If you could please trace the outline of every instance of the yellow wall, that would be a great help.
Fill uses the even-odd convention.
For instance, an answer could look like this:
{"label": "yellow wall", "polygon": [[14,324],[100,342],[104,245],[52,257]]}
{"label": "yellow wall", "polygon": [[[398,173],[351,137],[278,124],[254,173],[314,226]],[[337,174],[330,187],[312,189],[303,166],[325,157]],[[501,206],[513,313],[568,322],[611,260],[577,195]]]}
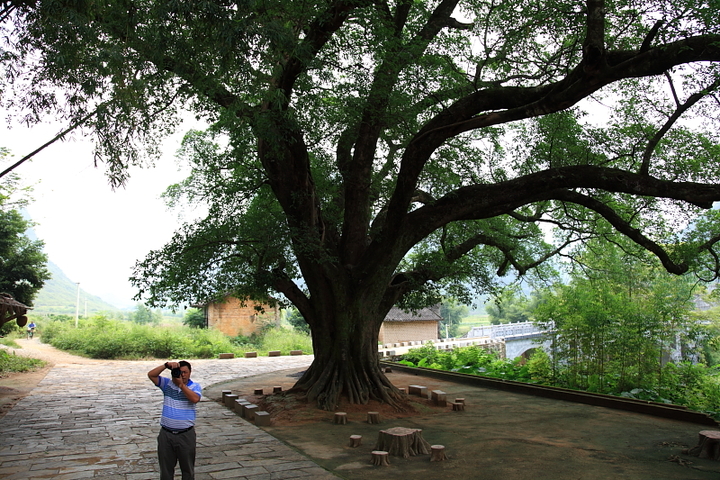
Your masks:
{"label": "yellow wall", "polygon": [[269,324],[279,325],[280,321],[279,310],[264,304],[264,313],[260,313],[254,308],[258,303],[251,301],[246,301],[245,306],[242,306],[240,300],[234,297],[228,297],[226,301],[209,304],[207,308],[208,327],[216,329],[229,336],[236,336],[241,335],[248,336],[254,333],[258,333],[262,326]]}
{"label": "yellow wall", "polygon": [[438,338],[438,321],[409,321],[407,322],[383,322],[379,335],[379,342],[385,344],[412,341],[418,341],[433,340]]}

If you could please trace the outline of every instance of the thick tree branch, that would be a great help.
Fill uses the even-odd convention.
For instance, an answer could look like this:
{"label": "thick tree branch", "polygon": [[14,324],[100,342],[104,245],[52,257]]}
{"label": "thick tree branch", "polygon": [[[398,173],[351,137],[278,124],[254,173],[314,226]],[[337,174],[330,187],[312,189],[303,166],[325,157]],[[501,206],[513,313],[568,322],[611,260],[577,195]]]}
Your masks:
{"label": "thick tree branch", "polygon": [[588,77],[575,68],[566,78],[549,85],[534,87],[502,87],[482,90],[462,98],[430,120],[415,136],[408,145],[402,159],[395,190],[388,204],[388,211],[383,230],[391,234],[398,228],[407,211],[420,174],[433,152],[448,139],[468,131],[544,115],[566,109],[603,87],[621,79],[658,75],[675,66],[692,62],[720,60],[720,35],[705,35],[685,39],[651,48],[643,52],[631,51],[606,52],[607,68],[598,74]]}
{"label": "thick tree branch", "polygon": [[617,214],[614,210],[603,203],[588,196],[570,191],[565,191],[556,196],[557,199],[571,202],[583,206],[596,212],[608,221],[616,230],[629,238],[640,246],[656,255],[668,272],[676,274],[682,274],[688,271],[688,265],[685,263],[675,263],[660,245],[643,235],[641,231],[633,227],[624,219]]}
{"label": "thick tree branch", "polygon": [[519,207],[540,201],[558,198],[565,190],[582,188],[597,189],[613,192],[680,200],[704,208],[711,208],[713,203],[720,200],[720,185],[667,181],[617,169],[584,165],[557,168],[543,171],[492,185],[477,185],[461,188],[406,215],[401,228],[403,232],[402,238],[408,241],[403,246],[408,249],[417,241],[439,228],[453,221],[489,218],[511,212]]}
{"label": "thick tree branch", "polygon": [[604,0],[587,0],[587,28],[585,41],[583,45],[583,66],[585,73],[590,74],[598,73],[604,68],[605,50],[605,4]]}
{"label": "thick tree branch", "polygon": [[[429,44],[448,23],[459,0],[442,0],[418,34],[406,43],[399,37],[390,42],[382,63],[375,71],[375,77],[364,107],[356,139],[354,154],[343,175],[345,186],[345,210],[342,231],[341,251],[342,263],[346,265],[356,264],[360,255],[365,251],[366,240],[370,221],[370,213],[368,206],[375,154],[382,129],[386,122],[386,116],[390,95],[397,83],[400,72],[423,53]],[[408,14],[405,10],[407,6],[401,4],[398,8],[396,27],[404,22]]]}

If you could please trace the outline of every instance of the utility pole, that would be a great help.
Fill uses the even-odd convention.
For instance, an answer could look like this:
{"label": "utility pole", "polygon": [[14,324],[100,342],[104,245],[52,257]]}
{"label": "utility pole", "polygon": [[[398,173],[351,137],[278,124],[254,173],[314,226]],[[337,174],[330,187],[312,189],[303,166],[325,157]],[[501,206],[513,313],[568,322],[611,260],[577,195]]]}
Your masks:
{"label": "utility pole", "polygon": [[77,288],[76,307],[75,324],[75,328],[78,328],[79,308],[80,290],[80,284],[81,283],[77,282]]}

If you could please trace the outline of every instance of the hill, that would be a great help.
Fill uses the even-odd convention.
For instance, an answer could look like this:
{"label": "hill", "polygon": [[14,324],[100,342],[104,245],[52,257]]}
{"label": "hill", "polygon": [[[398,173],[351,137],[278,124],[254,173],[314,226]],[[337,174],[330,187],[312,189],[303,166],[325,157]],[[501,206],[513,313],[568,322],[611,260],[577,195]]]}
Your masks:
{"label": "hill", "polygon": [[[78,286],[67,277],[57,265],[49,260],[48,269],[52,276],[40,291],[34,302],[33,313],[40,314],[69,314],[74,315],[76,311],[77,293]],[[118,311],[117,307],[106,302],[99,297],[89,294],[80,288],[80,315],[90,314],[101,311],[107,312]]]}

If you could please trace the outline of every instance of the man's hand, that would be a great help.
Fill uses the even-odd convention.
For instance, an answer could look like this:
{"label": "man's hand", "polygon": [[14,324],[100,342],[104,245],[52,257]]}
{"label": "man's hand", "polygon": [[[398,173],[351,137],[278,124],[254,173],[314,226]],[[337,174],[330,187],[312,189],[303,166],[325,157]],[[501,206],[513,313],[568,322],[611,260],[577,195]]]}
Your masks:
{"label": "man's hand", "polygon": [[148,374],[148,378],[157,386],[159,383],[159,377],[162,372],[167,368],[179,368],[179,362],[169,362],[169,361],[151,370]]}

